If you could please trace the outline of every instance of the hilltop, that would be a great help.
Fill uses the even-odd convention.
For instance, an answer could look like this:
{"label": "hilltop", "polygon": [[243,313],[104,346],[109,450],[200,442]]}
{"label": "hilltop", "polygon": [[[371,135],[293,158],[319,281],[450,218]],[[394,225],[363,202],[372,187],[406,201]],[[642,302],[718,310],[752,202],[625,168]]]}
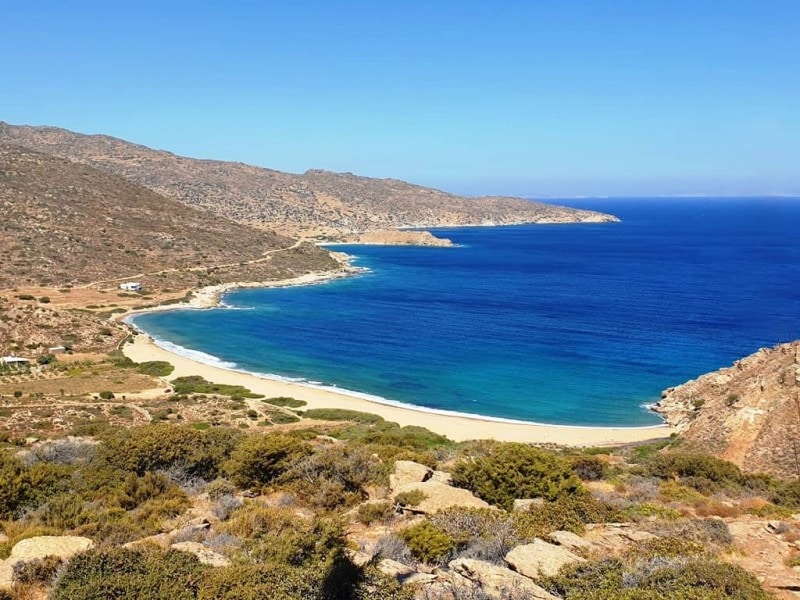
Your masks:
{"label": "hilltop", "polygon": [[200,284],[240,281],[263,281],[334,268],[338,265],[325,250],[266,231],[261,231],[188,207],[114,175],[60,158],[5,144],[0,144],[0,212],[4,217],[0,225],[0,252],[5,258],[0,264],[0,278],[4,288],[16,286],[76,286],[105,281],[115,287],[114,282],[135,277],[151,288],[187,289]]}
{"label": "hilltop", "polygon": [[393,179],[377,179],[320,170],[310,170],[303,174],[293,174],[232,162],[188,158],[103,135],[86,135],[52,127],[15,126],[0,122],[0,142],[10,143],[64,158],[121,176],[166,197],[246,224],[273,228],[288,233],[312,236],[321,235],[334,239],[351,238],[355,234],[409,227],[530,223],[595,222],[616,221],[614,217],[600,213],[505,197],[467,198]]}
{"label": "hilltop", "polygon": [[797,477],[800,473],[800,445],[797,440],[800,426],[800,342],[796,341],[767,349],[763,349],[724,368],[665,391],[662,399],[655,407],[680,434],[685,446],[707,452],[732,462],[749,472],[768,472],[783,476]]}

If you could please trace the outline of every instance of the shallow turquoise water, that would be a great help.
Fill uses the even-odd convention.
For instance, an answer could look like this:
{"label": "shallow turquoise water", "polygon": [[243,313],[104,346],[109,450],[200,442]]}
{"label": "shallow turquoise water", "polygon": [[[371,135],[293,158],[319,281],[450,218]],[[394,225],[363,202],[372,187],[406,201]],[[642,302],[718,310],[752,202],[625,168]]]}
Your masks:
{"label": "shallow turquoise water", "polygon": [[429,408],[550,423],[596,425],[649,425],[660,421],[643,406],[658,399],[662,389],[726,365],[760,347],[800,337],[800,202],[789,200],[598,200],[576,204],[617,214],[622,223],[449,229],[436,232],[462,244],[461,248],[345,247],[369,273],[355,278],[309,287],[235,291],[224,298],[234,309],[155,313],[136,317],[135,324],[157,338],[215,357],[239,369],[313,381]]}

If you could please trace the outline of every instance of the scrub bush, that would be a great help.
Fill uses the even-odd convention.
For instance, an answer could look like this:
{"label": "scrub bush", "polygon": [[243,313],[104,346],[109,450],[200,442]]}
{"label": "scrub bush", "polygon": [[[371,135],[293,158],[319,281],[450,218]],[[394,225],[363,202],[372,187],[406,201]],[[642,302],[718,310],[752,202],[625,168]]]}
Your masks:
{"label": "scrub bush", "polygon": [[514,499],[543,497],[547,500],[554,500],[563,495],[578,494],[582,489],[582,484],[565,459],[551,452],[520,443],[493,443],[485,445],[486,451],[484,455],[461,461],[454,468],[452,474],[453,485],[467,489],[485,501],[508,510],[512,509]]}

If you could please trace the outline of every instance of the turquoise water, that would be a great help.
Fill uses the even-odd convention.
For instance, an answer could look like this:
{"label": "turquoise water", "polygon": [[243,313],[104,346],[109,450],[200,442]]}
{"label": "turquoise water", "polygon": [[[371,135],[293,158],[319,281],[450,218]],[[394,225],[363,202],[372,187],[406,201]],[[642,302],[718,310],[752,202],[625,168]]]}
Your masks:
{"label": "turquoise water", "polygon": [[204,354],[200,358],[244,370],[295,378],[434,409],[548,423],[594,425],[653,425],[661,421],[644,406],[659,399],[661,390],[723,366],[762,347],[800,337],[800,202],[791,200],[646,200],[585,200],[574,205],[615,213],[622,223],[445,229],[435,231],[462,245],[458,248],[373,247],[357,246],[336,248],[357,256],[356,264],[370,269],[365,275],[321,285],[293,288],[234,291],[223,298],[232,309],[154,313],[136,317],[135,324],[158,339]]}

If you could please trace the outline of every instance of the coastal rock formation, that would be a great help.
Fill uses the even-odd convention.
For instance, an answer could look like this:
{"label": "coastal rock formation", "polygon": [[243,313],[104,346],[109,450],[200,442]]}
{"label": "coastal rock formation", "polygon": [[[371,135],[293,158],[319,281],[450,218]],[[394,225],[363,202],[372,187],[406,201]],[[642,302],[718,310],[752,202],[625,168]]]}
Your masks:
{"label": "coastal rock formation", "polygon": [[736,464],[746,471],[771,473],[784,476],[796,476],[798,472],[798,457],[800,453],[800,342],[794,342],[767,349],[763,349],[724,368],[665,391],[655,409],[681,434],[685,447],[711,453]]}
{"label": "coastal rock formation", "polygon": [[376,179],[319,170],[310,170],[303,174],[292,174],[238,163],[187,158],[102,135],[84,135],[52,127],[15,126],[0,122],[0,141],[44,152],[121,176],[166,197],[240,222],[308,236],[319,236],[333,239],[340,235],[401,228],[418,228],[453,225],[490,225],[524,223],[602,222],[617,220],[611,215],[505,197],[467,198],[393,179]]}
{"label": "coastal rock formation", "polygon": [[344,236],[338,241],[372,245],[395,245],[393,246],[406,245],[440,247],[454,247],[453,241],[435,236],[427,231],[398,231],[390,230],[388,231],[376,231]]}

